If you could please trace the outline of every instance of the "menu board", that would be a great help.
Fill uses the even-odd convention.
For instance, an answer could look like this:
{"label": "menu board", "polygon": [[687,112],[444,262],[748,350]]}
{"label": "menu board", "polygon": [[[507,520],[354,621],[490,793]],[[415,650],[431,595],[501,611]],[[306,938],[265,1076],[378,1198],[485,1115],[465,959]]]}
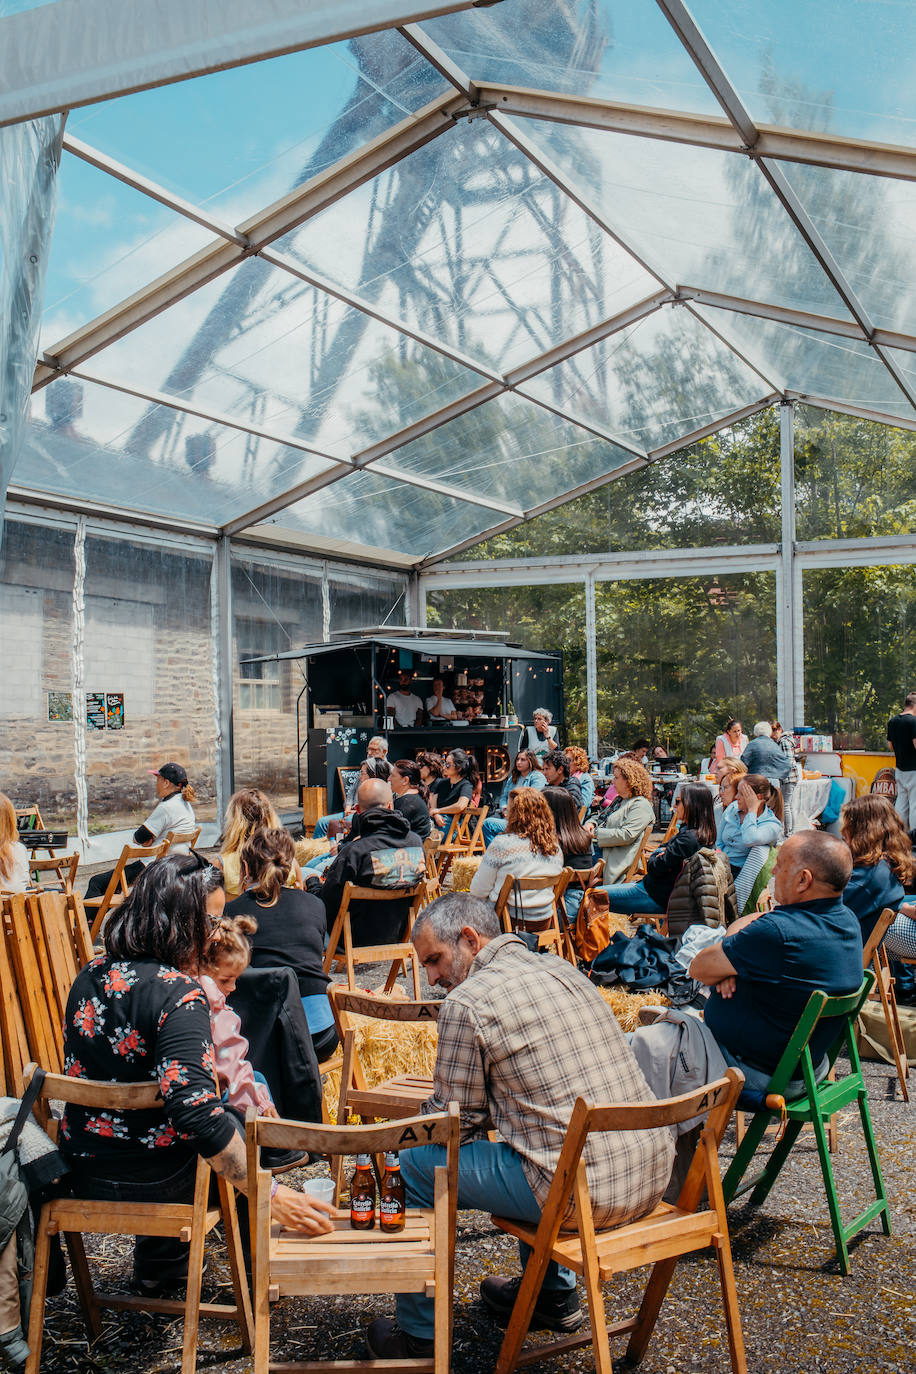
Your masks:
{"label": "menu board", "polygon": [[124,728],[124,693],[106,693],[106,706],[107,726],[108,730],[120,730]]}
{"label": "menu board", "polygon": [[86,726],[91,729],[104,730],[106,726],[105,694],[101,692],[86,692]]}

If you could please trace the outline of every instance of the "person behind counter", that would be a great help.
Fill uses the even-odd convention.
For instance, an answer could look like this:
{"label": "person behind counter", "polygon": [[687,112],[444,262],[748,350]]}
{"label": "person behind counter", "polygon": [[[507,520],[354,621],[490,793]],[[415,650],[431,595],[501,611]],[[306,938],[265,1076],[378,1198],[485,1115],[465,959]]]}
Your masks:
{"label": "person behind counter", "polygon": [[533,751],[541,761],[551,751],[560,748],[555,728],[551,726],[552,714],[547,708],[538,707],[533,711],[533,724],[527,727],[526,736],[522,741],[523,747]]}
{"label": "person behind counter", "polygon": [[428,807],[429,789],[421,779],[420,768],[416,762],[401,758],[392,767],[389,780],[394,796],[394,810],[399,812],[407,818],[411,830],[423,840],[428,838],[432,830],[432,824]]}
{"label": "person behind counter", "polygon": [[430,722],[454,721],[459,716],[453,701],[444,695],[444,681],[440,676],[432,681],[432,694],[426,700],[426,711]]}
{"label": "person behind counter", "polygon": [[411,690],[413,675],[411,671],[405,669],[398,672],[398,689],[389,694],[386,701],[386,710],[394,715],[396,726],[400,728],[413,728],[423,710],[423,702]]}
{"label": "person behind counter", "polygon": [[450,822],[450,817],[467,809],[472,803],[473,795],[480,782],[476,761],[464,750],[459,748],[449,751],[444,760],[444,776],[432,785],[430,815],[432,821],[441,830],[445,830]]}

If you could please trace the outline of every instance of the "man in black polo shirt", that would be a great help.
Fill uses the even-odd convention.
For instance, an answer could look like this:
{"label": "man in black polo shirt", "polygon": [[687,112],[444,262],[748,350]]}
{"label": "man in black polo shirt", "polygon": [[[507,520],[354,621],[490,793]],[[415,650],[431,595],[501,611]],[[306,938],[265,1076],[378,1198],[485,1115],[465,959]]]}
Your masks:
{"label": "man in black polo shirt", "polygon": [[[853,867],[849,849],[838,837],[822,832],[808,831],[793,835],[780,846],[774,871],[774,889],[777,905],[771,912],[754,913],[733,923],[723,941],[700,950],[690,965],[690,976],[712,987],[704,1014],[705,1024],[715,1038],[727,1062],[743,1071],[750,1091],[764,1091],[812,991],[819,989],[831,995],[844,995],[859,989],[863,976],[861,931],[856,916],[844,905],[841,897]],[[828,1022],[816,1029],[811,1045],[816,1073],[836,1031]]]}
{"label": "man in black polo shirt", "polygon": [[916,828],[916,692],[911,692],[906,696],[902,711],[887,722],[887,741],[895,756],[895,773],[897,792],[895,805],[906,829]]}

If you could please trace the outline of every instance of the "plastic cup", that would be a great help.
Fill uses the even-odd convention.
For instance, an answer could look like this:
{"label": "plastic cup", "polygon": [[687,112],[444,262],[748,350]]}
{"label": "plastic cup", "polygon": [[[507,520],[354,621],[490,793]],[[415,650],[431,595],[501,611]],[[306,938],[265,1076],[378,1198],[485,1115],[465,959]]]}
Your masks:
{"label": "plastic cup", "polygon": [[334,1200],[334,1180],[329,1177],[319,1177],[306,1180],[303,1191],[309,1196],[316,1200],[332,1204]]}

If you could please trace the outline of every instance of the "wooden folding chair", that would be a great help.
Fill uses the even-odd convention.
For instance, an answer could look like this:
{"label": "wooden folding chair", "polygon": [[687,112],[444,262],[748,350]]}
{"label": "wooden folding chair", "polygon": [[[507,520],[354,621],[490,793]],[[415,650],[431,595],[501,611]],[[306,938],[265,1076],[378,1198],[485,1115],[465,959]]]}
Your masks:
{"label": "wooden folding chair", "polygon": [[436,857],[439,845],[434,837],[430,836],[423,842],[423,846],[426,866],[426,890],[425,905],[430,903],[441,894],[441,887]]}
{"label": "wooden folding chair", "polygon": [[[409,1118],[393,1124],[333,1127],[259,1118],[254,1108],[247,1113],[246,1130],[253,1265],[254,1323],[254,1374],[266,1374],[271,1367],[286,1371],[385,1370],[435,1374],[449,1374],[451,1354],[459,1127],[458,1107],[453,1102],[446,1113]],[[403,1151],[426,1143],[446,1146],[446,1164],[436,1168],[433,1209],[408,1208],[405,1229],[397,1233],[351,1230],[347,1214],[337,1213],[333,1231],[315,1237],[270,1226],[270,1173],[259,1165],[259,1148],[304,1149],[327,1155]],[[287,1295],[317,1296],[343,1293],[388,1294],[400,1292],[422,1293],[433,1298],[435,1310],[435,1354],[430,1358],[392,1362],[368,1360],[270,1364],[270,1304]]]}
{"label": "wooden folding chair", "polygon": [[[349,882],[345,884],[340,906],[331,930],[323,964],[324,972],[346,968],[348,989],[355,990],[355,965],[392,960],[384,988],[387,993],[394,987],[400,970],[406,972],[407,962],[411,964],[415,1000],[420,1000],[419,964],[411,940],[413,924],[426,894],[425,879],[410,889],[359,887]],[[410,906],[400,941],[379,945],[353,946],[349,907],[352,900],[379,902],[409,900]],[[343,952],[337,952],[342,940]]]}
{"label": "wooden folding chair", "polygon": [[25,894],[13,894],[2,898],[2,920],[8,960],[12,975],[12,990],[20,1010],[30,1060],[39,1060],[55,1073],[63,1072],[63,1043],[60,1014],[56,1010],[53,995],[53,982],[47,949],[42,938],[36,939],[30,923]]}
{"label": "wooden folding chair", "polygon": [[[506,934],[521,931],[538,935],[538,948],[553,948],[553,952],[577,966],[577,958],[565,914],[565,892],[573,870],[564,867],[559,874],[542,877],[514,878],[511,874],[506,876],[494,905],[495,912]],[[542,917],[535,917],[509,911],[509,900],[515,891],[524,892],[546,891],[552,890],[553,900],[549,913]]]}
{"label": "wooden folding chair", "polygon": [[485,852],[483,837],[483,823],[487,816],[489,808],[485,807],[468,807],[462,812],[453,814],[449,827],[436,851],[436,861],[440,887],[444,883],[452,862],[456,857],[467,857]]}
{"label": "wooden folding chair", "polygon": [[[29,821],[24,830],[44,830],[48,828],[44,823],[37,805],[14,809],[18,827],[18,822],[22,819]],[[55,849],[49,846],[46,849],[47,855],[54,857]]]}
{"label": "wooden folding chair", "polygon": [[[212,1171],[203,1157],[198,1158],[193,1203],[141,1203],[122,1200],[115,1202],[63,1197],[44,1203],[37,1228],[33,1286],[28,1342],[31,1351],[24,1374],[39,1374],[51,1235],[64,1234],[77,1293],[91,1338],[101,1335],[100,1309],[139,1310],[184,1316],[181,1374],[194,1374],[200,1316],[213,1316],[237,1322],[245,1354],[252,1350],[253,1324],[233,1187],[217,1175],[218,1206],[207,1205]],[[103,1294],[94,1289],[82,1239],[85,1234],[100,1234],[172,1236],[190,1242],[187,1288],[184,1301]],[[147,1110],[162,1104],[157,1082],[129,1084],[102,1082],[48,1074],[41,1088],[38,1101],[60,1100],[86,1107],[120,1111]],[[205,1237],[222,1221],[224,1229],[235,1301],[233,1305],[200,1302]],[[26,1082],[37,1067],[32,1063],[26,1071]]]}
{"label": "wooden folding chair", "polygon": [[[867,1093],[852,1027],[874,984],[874,974],[869,968],[858,991],[846,996],[829,997],[819,990],[812,993],[764,1093],[743,1093],[742,1106],[755,1112],[722,1182],[726,1202],[749,1191],[751,1206],[764,1202],[804,1125],[810,1124],[814,1131],[840,1270],[845,1276],[850,1270],[847,1242],[873,1219],[880,1218],[885,1236],[891,1233],[890,1215],[867,1100]],[[825,1125],[830,1116],[855,1103],[858,1107],[876,1198],[853,1220],[844,1226],[840,1213]],[[816,1081],[810,1046],[811,1037],[821,1019],[837,1021],[837,1031],[827,1055],[832,1070],[842,1048],[848,1054],[851,1071],[839,1080],[829,1077]],[[768,1126],[774,1116],[787,1124],[764,1167],[745,1182],[744,1177]],[[790,1083],[795,1096],[787,1097]],[[801,1081],[794,1077],[801,1069]]]}
{"label": "wooden folding chair", "polygon": [[[597,1374],[611,1374],[610,1335],[630,1334],[626,1357],[636,1363],[644,1355],[679,1257],[711,1246],[717,1258],[733,1374],[746,1374],[746,1364],[717,1151],[744,1078],[731,1067],[722,1079],[682,1096],[650,1103],[597,1105],[576,1101],[539,1225],[492,1217],[493,1224],[532,1247],[495,1368],[496,1374],[508,1374],[516,1368],[593,1342]],[[582,1150],[590,1133],[645,1130],[686,1121],[708,1112],[693,1159],[676,1204],[661,1203],[639,1220],[596,1232]],[[572,1269],[584,1278],[591,1321],[591,1330],[523,1350],[523,1344],[550,1260]],[[637,1315],[607,1326],[601,1285],[617,1274],[652,1263],[653,1267]],[[566,1224],[572,1233],[560,1234],[571,1197],[575,1205],[574,1222]],[[709,1210],[699,1211],[704,1196],[708,1196]]]}
{"label": "wooden folding chair", "polygon": [[164,839],[158,846],[124,846],[111,876],[105,892],[101,897],[84,898],[84,905],[92,916],[91,935],[93,942],[98,940],[104,921],[111,907],[120,905],[131,889],[124,873],[126,865],[141,859],[151,859],[160,858],[167,852],[169,841]]}
{"label": "wooden folding chair", "polygon": [[12,897],[5,897],[0,900],[0,1087],[4,1095],[20,1097],[24,1090],[24,1070],[33,1058],[29,1042],[20,994],[22,989],[13,956],[14,939],[11,912],[9,907]]}
{"label": "wooden folding chair", "polygon": [[[604,860],[599,858],[589,871],[569,869],[569,878],[567,888],[580,888],[584,892],[600,883],[604,872]],[[566,958],[578,966],[578,956],[572,929],[566,911],[565,893],[562,905],[557,907],[557,914],[566,949]]]}
{"label": "wooden folding chair", "polygon": [[[342,1048],[341,1078],[336,1122],[343,1126],[353,1115],[362,1121],[395,1119],[416,1114],[433,1090],[433,1078],[409,1073],[398,1074],[370,1087],[357,1049],[358,1025],[354,1018],[361,1017],[401,1024],[436,1024],[442,1001],[405,1001],[349,991],[341,985],[331,985],[328,993]],[[336,1197],[340,1191],[343,1161],[342,1155],[335,1164]]]}
{"label": "wooden folding chair", "polygon": [[863,953],[863,967],[867,970],[870,966],[875,976],[875,986],[870,994],[870,1000],[880,1000],[887,1028],[889,1046],[904,1101],[909,1101],[908,1084],[909,1067],[906,1046],[898,1014],[895,992],[895,981],[891,974],[888,957],[883,945],[884,935],[896,917],[896,912],[889,907],[882,911],[865,945]]}
{"label": "wooden folding chair", "polygon": [[92,943],[80,895],[41,891],[43,892],[26,894],[25,913],[34,946],[38,954],[48,1012],[57,1039],[62,1044],[65,1013],[70,990],[77,973],[93,956]]}
{"label": "wooden folding chair", "polygon": [[[30,858],[29,863],[29,871],[33,884],[45,890],[56,888],[68,894],[73,892],[79,861],[79,853],[75,852],[71,854],[55,856],[44,859]],[[53,873],[54,877],[46,888],[41,876],[45,873]]]}

